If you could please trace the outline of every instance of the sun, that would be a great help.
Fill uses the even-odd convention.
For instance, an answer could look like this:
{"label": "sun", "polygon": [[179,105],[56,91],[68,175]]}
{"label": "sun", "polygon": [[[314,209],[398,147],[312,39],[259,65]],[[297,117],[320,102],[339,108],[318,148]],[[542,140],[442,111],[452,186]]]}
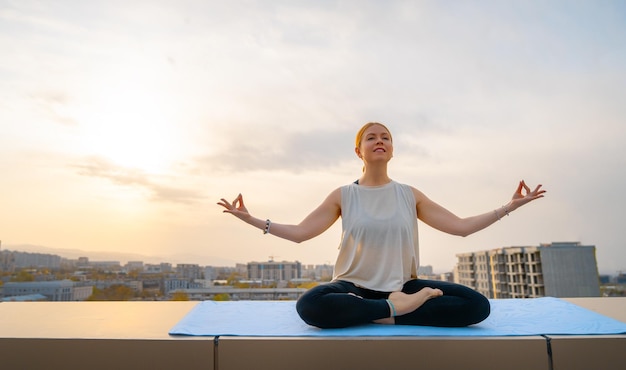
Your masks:
{"label": "sun", "polygon": [[127,80],[122,83],[104,83],[95,100],[85,120],[84,149],[92,155],[102,157],[120,166],[137,169],[151,173],[162,173],[167,171],[175,161],[177,153],[177,129],[171,113],[172,108],[167,96],[156,89],[152,89],[138,81],[133,82]]}

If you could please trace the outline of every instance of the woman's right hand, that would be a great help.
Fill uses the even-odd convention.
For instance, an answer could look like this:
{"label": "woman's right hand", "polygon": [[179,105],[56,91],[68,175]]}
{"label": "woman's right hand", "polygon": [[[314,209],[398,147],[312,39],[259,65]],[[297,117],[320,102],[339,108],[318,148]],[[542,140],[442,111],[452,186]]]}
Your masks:
{"label": "woman's right hand", "polygon": [[250,215],[247,209],[244,204],[242,194],[240,194],[231,202],[233,203],[229,202],[223,198],[217,204],[225,208],[224,213],[229,213],[237,217],[242,220],[249,219]]}

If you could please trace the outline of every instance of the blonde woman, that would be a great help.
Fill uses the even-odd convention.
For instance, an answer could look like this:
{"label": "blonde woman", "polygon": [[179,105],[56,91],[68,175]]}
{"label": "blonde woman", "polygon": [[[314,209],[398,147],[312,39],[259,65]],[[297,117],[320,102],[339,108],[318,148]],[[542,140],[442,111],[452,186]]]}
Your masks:
{"label": "blonde woman", "polygon": [[361,177],[353,183],[334,189],[322,203],[298,224],[280,224],[252,216],[248,211],[240,193],[231,203],[223,199],[218,203],[224,210],[249,224],[275,236],[298,243],[313,238],[327,230],[338,218],[342,217],[342,236],[332,281],[310,289],[298,301],[296,307],[299,315],[308,324],[322,328],[337,328],[369,323],[455,327],[472,325],[484,320],[490,313],[489,301],[482,295],[467,287],[452,283],[418,279],[419,252],[417,219],[443,232],[455,235],[466,236],[486,228],[523,205],[545,195],[539,184],[533,191],[521,180],[509,203],[501,207],[476,216],[461,218],[431,200],[414,187],[396,182],[389,177],[386,167],[393,156],[393,142],[391,133],[385,125],[371,121],[360,129],[356,137],[355,153],[364,163]]}

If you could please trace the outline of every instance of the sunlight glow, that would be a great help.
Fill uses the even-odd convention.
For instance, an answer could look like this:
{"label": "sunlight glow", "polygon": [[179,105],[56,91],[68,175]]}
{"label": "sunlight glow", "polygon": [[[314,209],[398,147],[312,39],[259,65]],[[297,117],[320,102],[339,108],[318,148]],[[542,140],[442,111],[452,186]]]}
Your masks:
{"label": "sunlight glow", "polygon": [[174,130],[173,123],[168,120],[168,114],[167,96],[139,80],[118,80],[117,83],[106,83],[98,95],[90,115],[86,119],[87,132],[86,137],[86,149],[93,154],[107,159],[118,165],[129,168],[135,168],[152,173],[165,173],[175,160],[174,156],[175,150]]}

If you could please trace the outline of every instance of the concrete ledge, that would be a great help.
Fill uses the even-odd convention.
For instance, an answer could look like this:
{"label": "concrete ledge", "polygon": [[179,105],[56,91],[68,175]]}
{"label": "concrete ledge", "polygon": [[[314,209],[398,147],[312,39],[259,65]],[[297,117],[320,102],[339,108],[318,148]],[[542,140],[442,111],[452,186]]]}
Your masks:
{"label": "concrete ledge", "polygon": [[624,369],[626,366],[626,335],[619,336],[598,336],[594,337],[584,336],[549,336],[552,355],[553,369],[583,370],[592,369]]}
{"label": "concrete ledge", "polygon": [[[602,336],[461,337],[385,337],[337,338],[189,337],[168,335],[168,331],[195,306],[196,302],[0,302],[0,363],[3,369],[134,369],[210,369],[223,370],[253,368],[292,369],[403,369],[407,368],[442,369],[622,369],[626,360],[626,335]],[[572,298],[570,302],[626,323],[626,298]]]}
{"label": "concrete ledge", "polygon": [[194,341],[130,339],[51,339],[29,338],[0,338],[0,364],[3,369],[87,369],[101,370],[122,369],[213,369],[214,365],[213,354],[213,344],[212,340]]}
{"label": "concrete ledge", "polygon": [[214,338],[185,337],[175,338],[168,335],[168,330],[190,311],[197,302],[0,302],[0,362],[2,369],[88,369],[100,370],[123,369],[214,369]]}
{"label": "concrete ledge", "polygon": [[312,370],[327,369],[444,369],[476,369],[549,370],[549,363],[545,337],[450,338],[446,337],[415,337],[311,338],[262,338],[240,337],[219,337],[217,369],[222,370],[250,369],[254,368]]}

